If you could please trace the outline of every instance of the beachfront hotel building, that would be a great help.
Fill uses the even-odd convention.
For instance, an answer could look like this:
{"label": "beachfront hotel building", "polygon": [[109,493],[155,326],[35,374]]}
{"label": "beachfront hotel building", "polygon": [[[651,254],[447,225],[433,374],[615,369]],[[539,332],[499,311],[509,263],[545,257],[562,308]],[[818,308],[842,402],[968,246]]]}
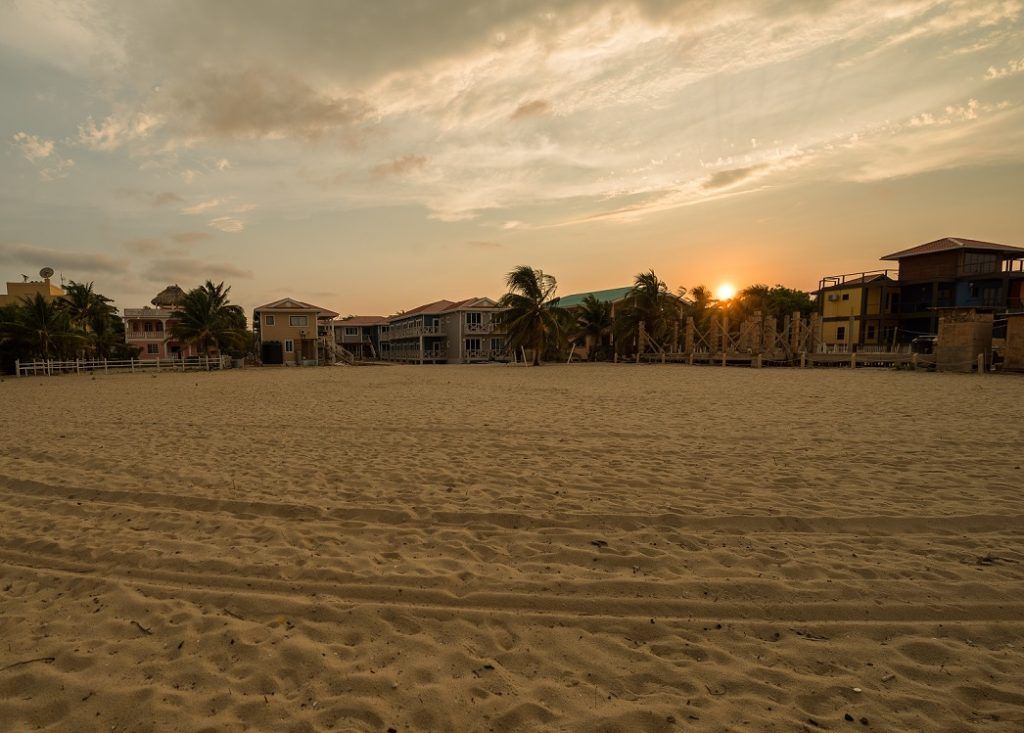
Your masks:
{"label": "beachfront hotel building", "polygon": [[330,322],[340,314],[324,308],[292,298],[283,298],[258,307],[253,312],[253,329],[262,365],[316,365],[334,362],[332,343],[333,329]]}
{"label": "beachfront hotel building", "polygon": [[1024,283],[1024,248],[1008,245],[954,237],[947,237],[883,256],[881,260],[898,262],[900,340],[910,340],[916,336],[938,334],[939,309],[958,308],[986,308],[997,314],[1021,309]]}
{"label": "beachfront hotel building", "polygon": [[336,318],[331,323],[331,327],[334,343],[347,351],[357,360],[377,360],[381,358],[381,336],[388,326],[388,318],[381,316],[348,316],[343,318]]}
{"label": "beachfront hotel building", "polygon": [[381,353],[383,359],[394,362],[421,364],[474,363],[510,359],[505,336],[493,317],[500,310],[496,301],[483,296],[455,302],[447,300],[435,301],[391,317],[381,332]]}
{"label": "beachfront hotel building", "polygon": [[126,344],[139,350],[138,358],[142,360],[177,359],[198,355],[194,347],[180,342],[173,338],[171,331],[176,319],[177,312],[185,295],[184,290],[175,284],[164,289],[151,300],[151,305],[138,308],[125,308],[123,315]]}
{"label": "beachfront hotel building", "polygon": [[864,346],[880,348],[893,343],[898,323],[899,287],[894,271],[884,270],[822,277],[817,292],[817,298],[821,319],[821,343],[831,350],[855,351]]}

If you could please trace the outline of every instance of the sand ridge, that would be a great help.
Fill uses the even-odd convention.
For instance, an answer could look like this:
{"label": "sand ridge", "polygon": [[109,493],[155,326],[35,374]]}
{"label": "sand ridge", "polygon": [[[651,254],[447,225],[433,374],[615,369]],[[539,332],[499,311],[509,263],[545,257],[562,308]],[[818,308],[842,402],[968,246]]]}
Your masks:
{"label": "sand ridge", "polygon": [[754,370],[667,366],[581,365],[522,369],[489,366],[310,369],[5,380],[0,395],[18,422],[5,429],[0,461],[0,730],[241,731],[480,731],[867,730],[1019,731],[1024,723],[1024,503],[1018,433],[1024,379],[842,370]]}

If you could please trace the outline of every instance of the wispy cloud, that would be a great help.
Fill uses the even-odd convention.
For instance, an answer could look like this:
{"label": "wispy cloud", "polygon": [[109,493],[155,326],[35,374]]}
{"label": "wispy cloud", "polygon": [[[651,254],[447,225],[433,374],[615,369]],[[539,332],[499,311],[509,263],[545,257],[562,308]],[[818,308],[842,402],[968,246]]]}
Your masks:
{"label": "wispy cloud", "polygon": [[182,244],[194,244],[206,240],[211,239],[212,235],[206,232],[187,231],[185,232],[176,233],[171,235],[171,239],[177,243]]}
{"label": "wispy cloud", "polygon": [[152,282],[182,281],[226,278],[230,277],[243,278],[253,277],[251,271],[231,264],[207,261],[201,259],[184,257],[155,259],[142,275]]}
{"label": "wispy cloud", "polygon": [[161,116],[145,112],[133,112],[121,110],[97,122],[90,116],[78,129],[78,143],[88,148],[100,151],[113,151],[128,143],[146,138],[163,123]]}
{"label": "wispy cloud", "polygon": [[512,113],[511,119],[516,120],[546,114],[551,108],[551,104],[546,100],[536,100],[526,101],[520,104]]}
{"label": "wispy cloud", "polygon": [[23,132],[18,132],[12,136],[12,143],[21,153],[24,158],[37,166],[40,179],[46,181],[58,180],[67,176],[74,165],[74,160],[62,157],[56,150],[55,141],[43,138]]}
{"label": "wispy cloud", "polygon": [[55,268],[68,270],[70,275],[76,272],[89,273],[122,273],[127,271],[128,265],[126,260],[114,258],[103,253],[72,252],[20,242],[0,242],[0,262],[30,265],[34,267],[50,266]]}
{"label": "wispy cloud", "polygon": [[211,198],[180,209],[182,213],[190,215],[198,215],[218,207],[226,200],[222,198]]}
{"label": "wispy cloud", "polygon": [[376,165],[372,170],[374,175],[382,177],[387,176],[399,176],[423,168],[427,163],[427,158],[421,155],[407,154],[390,161]]}
{"label": "wispy cloud", "polygon": [[235,217],[224,216],[215,218],[208,222],[209,226],[224,232],[235,233],[243,231],[245,227],[245,222]]}
{"label": "wispy cloud", "polygon": [[1009,61],[1006,65],[998,67],[990,66],[985,73],[985,79],[990,80],[999,79],[1024,73],[1024,57]]}

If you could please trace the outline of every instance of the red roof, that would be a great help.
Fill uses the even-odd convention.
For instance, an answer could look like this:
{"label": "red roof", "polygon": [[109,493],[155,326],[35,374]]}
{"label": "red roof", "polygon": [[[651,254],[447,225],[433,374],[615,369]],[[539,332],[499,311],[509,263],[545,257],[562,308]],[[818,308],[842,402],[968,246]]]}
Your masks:
{"label": "red roof", "polygon": [[1024,256],[1024,248],[963,238],[947,237],[884,256],[881,260],[897,260],[910,257],[948,251],[961,250],[976,250],[998,252],[1020,256]]}

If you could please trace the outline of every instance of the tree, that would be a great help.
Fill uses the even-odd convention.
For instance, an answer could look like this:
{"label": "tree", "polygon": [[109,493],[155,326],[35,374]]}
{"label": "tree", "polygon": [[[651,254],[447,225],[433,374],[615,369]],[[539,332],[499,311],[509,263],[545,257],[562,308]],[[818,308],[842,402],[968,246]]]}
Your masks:
{"label": "tree", "polygon": [[95,322],[109,315],[116,313],[116,309],[111,305],[112,300],[94,291],[94,282],[78,283],[72,280],[65,288],[65,293],[58,301],[58,306],[67,313],[73,326],[83,331],[88,331]]}
{"label": "tree", "polygon": [[708,321],[715,311],[715,300],[711,289],[702,284],[694,287],[688,292],[684,307],[685,314],[693,318],[696,326],[701,327]]}
{"label": "tree", "polygon": [[543,355],[552,347],[560,347],[568,331],[569,321],[566,311],[557,305],[557,282],[555,278],[529,266],[518,266],[506,276],[508,291],[499,302],[500,311],[495,315],[498,325],[506,330],[508,346],[514,351],[521,348],[531,350],[533,355],[533,366],[539,366]]}
{"label": "tree", "polygon": [[26,296],[18,307],[5,309],[4,318],[6,319],[0,327],[6,340],[13,342],[22,355],[34,358],[50,359],[66,356],[84,342],[84,337],[73,329],[69,314],[55,301],[48,299],[38,293],[30,298]]}
{"label": "tree", "polygon": [[245,316],[240,307],[229,303],[228,298],[230,287],[225,288],[223,282],[215,286],[209,279],[205,284],[186,293],[170,329],[172,336],[180,342],[195,345],[201,354],[208,355],[213,349],[219,353],[222,349],[245,344]]}
{"label": "tree", "polygon": [[576,316],[576,323],[579,335],[585,339],[589,358],[593,360],[597,351],[596,347],[602,346],[605,337],[611,330],[613,323],[611,302],[598,300],[593,294],[588,294],[583,300]]}
{"label": "tree", "polygon": [[643,346],[640,342],[640,325],[642,322],[647,337],[661,349],[669,336],[673,325],[678,321],[681,299],[669,291],[666,283],[660,280],[653,270],[636,275],[634,285],[625,302],[618,312],[615,325],[617,344],[626,347],[633,345],[639,351]]}

